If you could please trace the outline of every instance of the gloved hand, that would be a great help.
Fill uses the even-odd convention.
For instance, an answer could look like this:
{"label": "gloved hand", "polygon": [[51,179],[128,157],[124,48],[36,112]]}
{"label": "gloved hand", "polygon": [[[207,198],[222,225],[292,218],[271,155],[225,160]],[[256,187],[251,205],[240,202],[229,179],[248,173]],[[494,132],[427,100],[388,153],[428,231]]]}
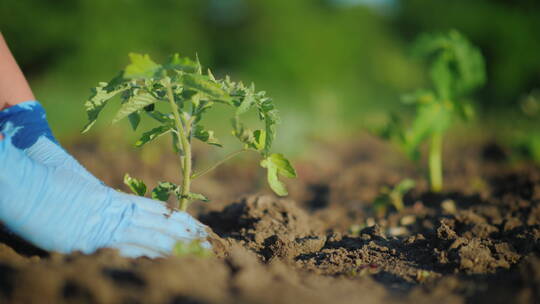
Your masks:
{"label": "gloved hand", "polygon": [[177,241],[203,240],[202,246],[210,248],[207,238],[206,227],[185,212],[170,212],[165,205],[160,202],[119,192],[106,186],[90,174],[74,159],[61,148],[50,132],[43,109],[37,102],[25,102],[0,112],[0,132],[5,136],[0,142],[0,219],[10,230],[43,249],[66,253],[78,250],[89,253],[103,247],[117,248],[122,255],[129,257],[147,256],[155,257],[169,254]]}

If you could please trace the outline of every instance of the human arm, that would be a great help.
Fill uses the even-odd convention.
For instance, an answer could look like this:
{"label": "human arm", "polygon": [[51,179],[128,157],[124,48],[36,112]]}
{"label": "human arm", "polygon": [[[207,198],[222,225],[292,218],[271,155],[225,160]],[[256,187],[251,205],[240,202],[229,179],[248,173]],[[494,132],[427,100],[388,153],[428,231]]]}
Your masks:
{"label": "human arm", "polygon": [[3,36],[0,32],[0,90],[1,94],[0,99],[0,111],[7,107],[29,100],[36,100],[27,81],[9,49]]}

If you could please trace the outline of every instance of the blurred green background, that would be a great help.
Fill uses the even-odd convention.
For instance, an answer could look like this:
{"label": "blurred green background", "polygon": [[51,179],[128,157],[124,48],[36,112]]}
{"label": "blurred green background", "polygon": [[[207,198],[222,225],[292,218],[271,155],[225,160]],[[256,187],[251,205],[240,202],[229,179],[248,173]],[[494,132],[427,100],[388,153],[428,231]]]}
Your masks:
{"label": "blurred green background", "polygon": [[[158,63],[174,51],[193,58],[197,53],[204,66],[212,68],[218,76],[229,74],[235,79],[256,83],[258,89],[265,90],[275,99],[283,117],[277,144],[290,150],[303,148],[304,138],[334,136],[352,133],[383,118],[387,110],[400,110],[399,95],[427,84],[425,66],[409,57],[408,48],[418,33],[444,31],[454,28],[461,31],[482,50],[487,62],[488,83],[476,96],[481,123],[500,126],[501,118],[509,129],[531,130],[538,119],[540,76],[540,1],[476,1],[320,0],[273,0],[267,1],[245,0],[63,0],[47,1],[1,0],[0,5],[0,29],[31,83],[37,97],[46,107],[51,125],[60,140],[67,143],[80,137],[79,132],[86,120],[82,105],[90,93],[89,88],[101,81],[107,81],[126,65],[128,52],[150,53]],[[524,108],[533,110],[529,118],[522,112]],[[102,121],[98,125],[101,129],[108,128],[109,124]],[[224,124],[219,116],[214,116],[217,125]]]}

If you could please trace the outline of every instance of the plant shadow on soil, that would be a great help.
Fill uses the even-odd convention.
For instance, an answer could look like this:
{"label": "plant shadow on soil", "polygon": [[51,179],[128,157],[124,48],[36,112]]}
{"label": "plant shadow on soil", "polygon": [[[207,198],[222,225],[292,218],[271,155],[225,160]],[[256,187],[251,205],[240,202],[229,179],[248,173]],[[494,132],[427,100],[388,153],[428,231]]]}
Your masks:
{"label": "plant shadow on soil", "polygon": [[[298,163],[301,179],[290,182],[291,199],[280,199],[266,195],[248,195],[238,201],[248,189],[253,189],[258,182],[242,168],[227,167],[202,182],[209,191],[231,199],[196,208],[195,215],[213,230],[212,241],[216,254],[215,258],[173,257],[152,260],[147,258],[131,259],[122,258],[113,250],[103,249],[92,255],[47,253],[28,244],[3,230],[0,234],[0,302],[15,303],[31,302],[78,303],[431,303],[540,303],[540,169],[529,164],[509,164],[500,149],[492,144],[482,147],[459,147],[449,155],[447,166],[447,193],[430,194],[418,171],[400,161],[388,161],[389,148],[371,137],[357,144],[320,146],[333,153],[321,153],[325,158]],[[399,212],[392,210],[382,217],[375,214],[371,205],[381,186],[395,184],[405,177],[414,177],[418,186],[405,197],[405,208]],[[100,161],[115,165],[115,160],[99,154]],[[244,178],[238,179],[226,178],[235,172]],[[75,148],[74,153],[84,160],[85,154]],[[112,172],[124,172],[125,168],[113,168]]]}

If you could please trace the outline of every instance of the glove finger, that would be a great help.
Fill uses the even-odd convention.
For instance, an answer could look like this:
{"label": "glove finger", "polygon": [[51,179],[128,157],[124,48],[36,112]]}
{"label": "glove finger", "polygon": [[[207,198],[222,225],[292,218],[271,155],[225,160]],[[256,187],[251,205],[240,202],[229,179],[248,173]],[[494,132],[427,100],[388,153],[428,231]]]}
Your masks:
{"label": "glove finger", "polygon": [[102,182],[95,177],[75,159],[60,146],[46,137],[42,136],[36,140],[35,144],[30,148],[26,150],[28,156],[36,161],[52,167],[61,167],[64,169],[73,171],[90,181],[97,184],[102,184]]}
{"label": "glove finger", "polygon": [[160,234],[166,235],[174,239],[182,240],[205,239],[208,235],[205,227],[192,217],[186,213],[182,214],[176,212],[172,214],[157,214],[145,213],[134,217],[132,224],[138,226],[140,230],[148,230],[159,231]]}
{"label": "glove finger", "polygon": [[136,224],[128,228],[124,231],[121,237],[121,242],[124,243],[139,244],[142,246],[146,246],[153,249],[170,254],[173,248],[178,241],[189,242],[198,237],[184,237],[180,238],[166,230],[153,228],[139,227]]}
{"label": "glove finger", "polygon": [[164,203],[158,201],[132,195],[121,193],[121,195],[128,196],[130,200],[134,201],[139,212],[134,216],[139,219],[134,219],[135,222],[144,227],[151,228],[160,227],[161,229],[165,229],[174,235],[180,238],[205,238],[209,235],[205,232],[208,227],[201,223],[186,212],[180,211],[172,211],[166,207]]}
{"label": "glove finger", "polygon": [[120,243],[109,246],[114,249],[118,249],[120,253],[123,257],[131,258],[135,258],[145,256],[151,258],[156,258],[165,256],[171,254],[169,253],[160,251],[149,247],[144,245],[132,243],[124,242],[126,243]]}

